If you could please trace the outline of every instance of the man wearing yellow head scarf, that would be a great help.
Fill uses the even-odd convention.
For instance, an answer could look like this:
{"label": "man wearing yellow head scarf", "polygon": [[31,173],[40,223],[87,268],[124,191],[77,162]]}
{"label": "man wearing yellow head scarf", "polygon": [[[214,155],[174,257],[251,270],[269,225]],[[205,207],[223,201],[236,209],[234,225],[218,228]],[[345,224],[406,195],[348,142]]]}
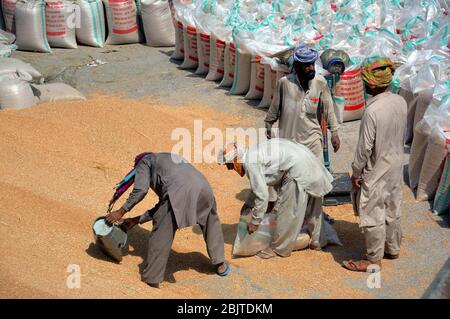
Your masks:
{"label": "man wearing yellow head scarf", "polygon": [[383,57],[375,57],[371,58],[367,58],[364,62],[362,69],[362,76],[366,86],[368,86],[373,89],[381,88],[384,89],[389,85],[392,79],[395,69],[393,62],[389,58]]}
{"label": "man wearing yellow head scarf", "polygon": [[366,109],[361,121],[359,138],[352,167],[352,182],[355,192],[354,205],[360,217],[360,227],[364,232],[366,247],[366,258],[358,261],[349,260],[342,263],[344,267],[353,271],[363,271],[381,269],[381,258],[395,259],[399,257],[402,234],[400,224],[401,206],[403,193],[402,182],[403,173],[404,139],[406,129],[407,107],[406,101],[400,96],[386,90],[392,79],[394,68],[392,61],[384,57],[365,59],[362,68],[362,73],[367,93],[373,96],[367,103]]}

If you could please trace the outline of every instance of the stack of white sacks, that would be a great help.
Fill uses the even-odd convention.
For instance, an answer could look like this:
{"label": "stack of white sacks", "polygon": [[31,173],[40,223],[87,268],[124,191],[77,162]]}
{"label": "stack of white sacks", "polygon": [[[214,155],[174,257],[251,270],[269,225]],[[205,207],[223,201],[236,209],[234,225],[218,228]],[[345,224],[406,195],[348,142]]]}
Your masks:
{"label": "stack of white sacks", "polygon": [[29,64],[17,59],[5,57],[0,57],[0,109],[10,108],[17,109],[27,108],[39,103],[44,103],[65,100],[85,100],[84,95],[70,86],[63,83],[57,83],[43,84],[44,80],[42,74]]}
{"label": "stack of white sacks", "polygon": [[10,58],[14,49],[37,52],[51,53],[53,48],[76,49],[79,44],[102,48],[106,44],[114,45],[138,43],[145,41],[149,46],[173,46],[175,42],[175,30],[168,0],[38,0],[37,0],[0,0],[0,108],[25,108],[40,103],[62,100],[75,100],[86,99],[83,95],[73,88],[63,83],[42,84],[44,80],[39,72],[30,65],[19,60]]}
{"label": "stack of white sacks", "polygon": [[16,44],[19,50],[23,50],[50,53],[52,48],[65,48],[76,49],[78,44],[98,47],[102,47],[106,44],[127,44],[143,42],[145,33],[146,43],[151,46],[174,46],[174,29],[170,7],[168,0],[49,0],[1,0],[0,28],[16,36]]}
{"label": "stack of white sacks", "polygon": [[[450,177],[448,154],[450,142],[450,113],[449,109],[450,73],[448,2],[435,0],[406,1],[401,6],[398,1],[382,0],[321,0],[308,2],[303,0],[264,1],[228,0],[221,1],[203,0],[185,2],[175,0],[176,49],[171,58],[182,60],[180,68],[193,69],[198,74],[206,75],[206,80],[218,81],[220,87],[230,87],[230,94],[246,95],[244,98],[260,100],[259,107],[268,107],[272,100],[277,80],[289,72],[289,66],[277,59],[269,58],[272,54],[294,46],[300,42],[306,42],[321,52],[328,48],[345,50],[351,56],[351,64],[334,88],[336,114],[340,114],[341,122],[360,119],[364,111],[366,97],[359,67],[366,56],[386,55],[398,65],[390,90],[402,95],[408,101],[408,128],[406,143],[412,143],[409,169],[411,189],[417,190],[417,200],[434,200],[434,212],[440,214],[449,213],[450,197],[449,189]],[[326,75],[318,60],[316,68],[321,74]]]}
{"label": "stack of white sacks", "polygon": [[[193,1],[174,0],[175,14],[174,18],[176,46],[172,59],[182,60],[181,68],[195,70],[196,74],[205,75],[207,80],[219,81],[220,86],[229,87],[231,94],[245,95],[247,99],[260,100],[259,107],[266,107],[270,105],[277,80],[289,72],[289,67],[277,60],[269,57],[273,54],[289,48],[300,42],[306,42],[320,51],[330,48],[345,50],[350,55],[352,62],[334,89],[337,113],[342,114],[341,121],[349,121],[361,118],[365,105],[365,95],[360,70],[361,63],[365,57],[380,54],[386,55],[399,65],[406,63],[413,54],[424,55],[420,52],[424,50],[442,56],[441,67],[448,63],[448,7],[444,0],[441,5],[437,0],[422,1],[420,4],[408,2],[402,8],[396,1],[384,0],[322,0],[310,2],[303,0],[269,0],[265,1],[233,0],[199,0]],[[321,74],[326,75],[318,60],[317,68]],[[397,81],[393,89],[398,89],[402,83]]]}

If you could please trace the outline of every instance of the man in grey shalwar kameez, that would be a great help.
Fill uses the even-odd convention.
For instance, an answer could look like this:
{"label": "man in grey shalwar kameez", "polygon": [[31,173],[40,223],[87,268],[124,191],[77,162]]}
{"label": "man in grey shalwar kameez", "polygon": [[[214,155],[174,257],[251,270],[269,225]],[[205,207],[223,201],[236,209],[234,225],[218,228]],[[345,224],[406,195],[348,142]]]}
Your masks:
{"label": "man in grey shalwar kameez", "polygon": [[319,198],[329,192],[332,188],[331,183],[333,179],[331,175],[308,148],[304,146],[285,139],[273,138],[252,147],[244,153],[237,144],[231,144],[226,147],[223,153],[222,162],[226,164],[228,169],[234,169],[242,176],[247,175],[250,182],[251,192],[246,202],[253,202],[252,218],[247,227],[250,234],[256,231],[266,212],[269,201],[269,193],[268,186],[274,187],[278,193],[278,199],[274,208],[276,215],[276,226],[270,247],[258,253],[259,257],[267,259],[278,256],[286,257],[290,256],[304,221],[308,198]]}
{"label": "man in grey shalwar kameez", "polygon": [[118,210],[110,213],[106,218],[108,222],[113,223],[121,220],[124,214],[129,211],[144,198],[150,188],[158,195],[159,201],[154,208],[150,210],[142,216],[124,220],[127,230],[136,224],[145,222],[153,219],[153,226],[149,241],[148,254],[142,275],[142,279],[152,287],[158,287],[163,280],[168,259],[176,230],[182,228],[188,227],[199,224],[202,230],[212,264],[216,265],[216,272],[220,275],[226,275],[230,268],[224,257],[224,240],[220,221],[217,212],[215,197],[211,188],[205,177],[187,161],[177,155],[169,153],[152,153],[147,155],[137,164],[134,188],[124,205]]}
{"label": "man in grey shalwar kameez", "polygon": [[344,267],[353,271],[367,271],[370,266],[376,272],[375,266],[381,268],[381,258],[394,259],[399,257],[402,234],[400,221],[403,192],[402,184],[403,172],[403,160],[407,115],[407,103],[401,96],[385,91],[391,81],[394,68],[393,62],[386,58],[365,59],[362,70],[363,79],[365,83],[367,92],[373,96],[368,102],[361,122],[359,138],[352,167],[352,183],[355,190],[355,208],[360,217],[360,227],[364,232],[366,248],[366,259],[356,261],[350,260],[342,262]]}
{"label": "man in grey shalwar kameez", "polygon": [[[265,119],[267,137],[271,139],[271,130],[274,123],[279,120],[279,137],[288,139],[308,147],[322,164],[323,161],[322,132],[321,125],[318,119],[318,112],[319,104],[323,105],[323,111],[331,133],[331,142],[336,153],[340,146],[340,140],[338,134],[339,125],[335,116],[332,97],[327,82],[323,76],[315,73],[314,63],[318,57],[318,52],[305,44],[301,44],[294,51],[293,60],[294,58],[293,72],[278,81],[274,97]],[[323,226],[324,220],[321,198],[312,198],[308,204],[309,230],[311,237],[310,248],[318,250],[327,244]]]}

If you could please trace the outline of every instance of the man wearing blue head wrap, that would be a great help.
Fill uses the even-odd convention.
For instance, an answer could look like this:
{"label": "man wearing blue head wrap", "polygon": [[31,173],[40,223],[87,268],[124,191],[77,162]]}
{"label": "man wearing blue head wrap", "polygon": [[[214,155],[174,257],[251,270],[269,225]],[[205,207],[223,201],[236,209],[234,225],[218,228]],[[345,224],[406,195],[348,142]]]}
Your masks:
{"label": "man wearing blue head wrap", "polygon": [[[295,48],[292,59],[293,63],[292,72],[278,81],[276,90],[270,107],[265,119],[267,135],[268,139],[272,138],[271,129],[273,124],[279,120],[279,137],[292,140],[309,148],[322,163],[323,161],[323,148],[322,144],[323,138],[321,124],[318,118],[318,106],[322,105],[327,124],[332,136],[331,141],[335,152],[337,152],[340,146],[338,131],[339,126],[335,115],[333,102],[330,90],[324,77],[315,73],[315,62],[319,57],[318,52],[306,44],[302,43]],[[308,204],[307,217],[309,231],[311,235],[310,248],[318,250],[327,244],[323,228],[324,219],[321,198],[314,198]]]}
{"label": "man wearing blue head wrap", "polygon": [[319,56],[317,51],[311,48],[306,44],[302,43],[299,45],[294,49],[293,56],[294,61],[307,64],[313,64],[317,60]]}

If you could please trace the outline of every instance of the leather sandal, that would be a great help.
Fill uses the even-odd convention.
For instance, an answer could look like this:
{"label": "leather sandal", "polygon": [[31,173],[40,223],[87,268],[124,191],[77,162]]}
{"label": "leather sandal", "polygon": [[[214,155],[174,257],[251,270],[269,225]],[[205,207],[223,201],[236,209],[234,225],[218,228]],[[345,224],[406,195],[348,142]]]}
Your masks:
{"label": "leather sandal", "polygon": [[222,277],[226,276],[231,272],[231,268],[228,262],[229,261],[224,261],[224,263],[223,263],[225,268],[223,272],[219,272],[217,267],[216,271],[217,275],[222,276]]}
{"label": "leather sandal", "polygon": [[279,256],[274,252],[269,252],[265,250],[260,251],[256,256],[259,258],[264,259],[278,258],[277,257]]}
{"label": "leather sandal", "polygon": [[367,260],[361,260],[357,261],[349,260],[347,261],[343,261],[342,266],[347,269],[351,271],[362,272],[367,272],[367,270],[370,266],[374,265],[378,266],[381,271],[381,261],[380,261],[373,263]]}

